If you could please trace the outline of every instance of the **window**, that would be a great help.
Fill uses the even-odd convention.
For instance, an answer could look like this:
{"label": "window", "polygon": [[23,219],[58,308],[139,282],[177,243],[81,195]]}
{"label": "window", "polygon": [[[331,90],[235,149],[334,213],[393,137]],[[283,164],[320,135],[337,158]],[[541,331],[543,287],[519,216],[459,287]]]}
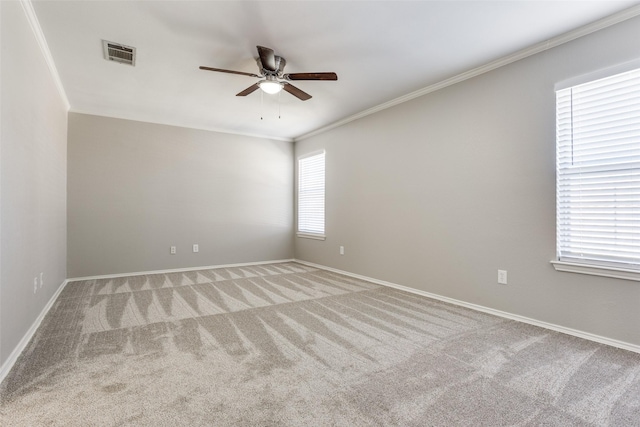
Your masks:
{"label": "window", "polygon": [[325,224],[325,151],[319,153],[315,153],[299,158],[298,164],[298,236],[324,240]]}
{"label": "window", "polygon": [[[587,271],[556,269],[640,280],[640,253],[640,69],[630,71],[560,90],[556,92],[557,136],[557,241],[558,265],[564,264],[587,265]],[[615,271],[629,272],[628,276],[621,276]]]}

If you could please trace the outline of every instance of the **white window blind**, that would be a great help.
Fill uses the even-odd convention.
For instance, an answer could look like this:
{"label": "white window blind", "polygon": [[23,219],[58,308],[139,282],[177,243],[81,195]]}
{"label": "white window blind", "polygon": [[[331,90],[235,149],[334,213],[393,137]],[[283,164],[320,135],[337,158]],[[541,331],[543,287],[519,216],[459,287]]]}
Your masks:
{"label": "white window blind", "polygon": [[298,233],[307,234],[324,235],[325,231],[325,152],[308,156],[299,159],[298,164]]}
{"label": "white window blind", "polygon": [[557,91],[557,241],[558,259],[562,261],[625,269],[640,269],[640,69],[639,69]]}

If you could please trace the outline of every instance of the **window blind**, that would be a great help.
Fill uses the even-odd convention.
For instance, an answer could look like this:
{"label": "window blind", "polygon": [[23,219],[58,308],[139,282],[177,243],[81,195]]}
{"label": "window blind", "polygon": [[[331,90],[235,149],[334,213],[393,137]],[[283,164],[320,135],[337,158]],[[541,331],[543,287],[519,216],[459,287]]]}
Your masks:
{"label": "window blind", "polygon": [[298,232],[301,233],[324,235],[325,229],[325,152],[305,157],[299,159],[298,164]]}
{"label": "window blind", "polygon": [[640,69],[556,91],[557,110],[557,237],[558,259],[562,261],[583,263],[600,266],[630,269],[640,269]]}

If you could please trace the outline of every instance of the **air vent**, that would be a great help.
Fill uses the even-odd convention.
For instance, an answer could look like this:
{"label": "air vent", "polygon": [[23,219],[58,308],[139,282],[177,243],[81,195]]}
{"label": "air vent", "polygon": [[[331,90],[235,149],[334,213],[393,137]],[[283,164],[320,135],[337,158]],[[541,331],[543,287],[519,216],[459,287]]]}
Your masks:
{"label": "air vent", "polygon": [[112,61],[124,64],[135,66],[135,58],[136,48],[116,43],[103,40],[103,46],[104,56],[106,60]]}

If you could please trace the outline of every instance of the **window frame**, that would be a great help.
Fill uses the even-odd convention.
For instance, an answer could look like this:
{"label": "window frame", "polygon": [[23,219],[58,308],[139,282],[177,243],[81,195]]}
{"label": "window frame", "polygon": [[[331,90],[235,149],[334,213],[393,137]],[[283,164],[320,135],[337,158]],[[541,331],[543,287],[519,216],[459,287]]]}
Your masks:
{"label": "window frame", "polygon": [[[296,167],[296,235],[298,238],[302,238],[318,240],[326,240],[326,150],[322,149],[306,153],[297,158]],[[323,194],[323,205],[322,220],[323,230],[321,233],[307,230],[300,230],[300,218],[301,214],[300,209],[300,197],[302,181],[301,170],[301,162],[312,157],[320,156],[321,154],[323,157],[323,167],[324,171],[323,180],[323,186],[322,190]]]}
{"label": "window frame", "polygon": [[[556,162],[556,259],[551,262],[556,271],[568,272],[636,281],[640,281],[640,263],[636,264],[630,264],[638,267],[626,268],[623,264],[618,265],[586,259],[584,261],[571,259],[567,260],[560,259],[559,216],[560,203],[559,200],[559,185],[561,172],[558,163],[558,156]],[[555,94],[563,90],[628,72],[640,69],[640,60],[636,60],[630,62],[594,72],[570,79],[560,83],[555,86]],[[556,97],[555,107],[556,117],[556,137],[555,144],[557,157],[560,141],[557,133],[558,125],[557,117],[558,109],[558,101]]]}

